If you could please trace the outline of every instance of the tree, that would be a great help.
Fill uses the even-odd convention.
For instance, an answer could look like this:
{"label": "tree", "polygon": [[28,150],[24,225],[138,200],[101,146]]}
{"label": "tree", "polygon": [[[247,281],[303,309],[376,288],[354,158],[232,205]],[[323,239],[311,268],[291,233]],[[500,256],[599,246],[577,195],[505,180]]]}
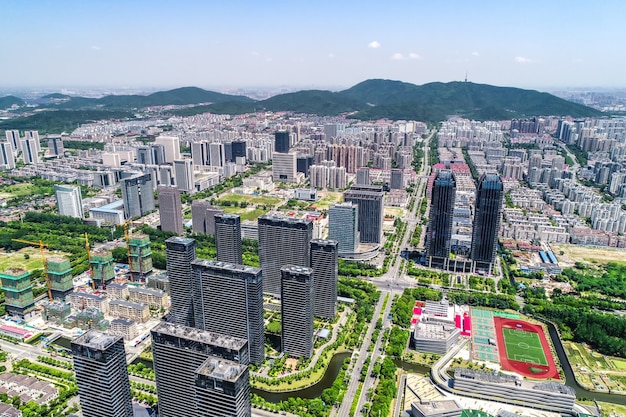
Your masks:
{"label": "tree", "polygon": [[117,247],[113,249],[112,254],[113,258],[116,263],[122,263],[124,264],[128,262],[128,251],[126,247],[122,246],[123,247]]}

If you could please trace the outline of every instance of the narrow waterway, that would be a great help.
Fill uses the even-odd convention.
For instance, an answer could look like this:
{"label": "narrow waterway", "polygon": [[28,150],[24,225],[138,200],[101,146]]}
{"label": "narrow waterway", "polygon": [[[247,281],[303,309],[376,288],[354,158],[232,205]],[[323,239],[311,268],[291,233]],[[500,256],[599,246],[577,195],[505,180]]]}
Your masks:
{"label": "narrow waterway", "polygon": [[574,376],[573,370],[567,358],[564,346],[555,327],[552,323],[546,322],[550,337],[555,348],[557,355],[565,374],[565,384],[569,386],[575,390],[578,399],[584,398],[592,400],[617,404],[626,405],[626,396],[622,395],[597,392],[590,391],[584,388],[577,383]]}

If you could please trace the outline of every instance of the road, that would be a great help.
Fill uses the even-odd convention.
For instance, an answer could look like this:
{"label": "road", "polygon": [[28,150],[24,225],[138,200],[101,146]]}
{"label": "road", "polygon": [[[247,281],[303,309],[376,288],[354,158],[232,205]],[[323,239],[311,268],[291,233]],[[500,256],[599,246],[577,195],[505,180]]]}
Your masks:
{"label": "road", "polygon": [[[352,375],[342,402],[336,414],[330,414],[339,417],[348,417],[353,400],[360,384],[359,377],[366,358],[371,357],[365,381],[359,397],[355,415],[362,415],[361,410],[366,400],[366,395],[369,388],[375,388],[376,380],[370,375],[377,359],[381,356],[384,349],[382,343],[383,331],[379,332],[379,336],[374,343],[372,351],[368,354],[368,349],[372,343],[371,338],[382,312],[383,329],[391,327],[391,321],[388,317],[390,312],[394,294],[400,294],[405,288],[414,287],[414,281],[408,281],[404,279],[403,272],[399,266],[403,264],[399,258],[403,248],[408,247],[408,242],[419,219],[416,213],[419,204],[417,204],[424,194],[428,181],[427,173],[430,168],[428,164],[429,159],[428,154],[430,141],[436,132],[434,129],[423,144],[424,158],[421,171],[418,177],[419,182],[412,197],[416,197],[416,204],[403,220],[407,223],[406,231],[401,241],[395,246],[395,250],[390,256],[396,257],[395,263],[391,262],[388,271],[381,277],[371,281],[381,290],[381,295],[374,312],[372,320],[368,328],[359,351],[356,363],[352,369]],[[389,297],[384,312],[382,307],[387,296]]]}

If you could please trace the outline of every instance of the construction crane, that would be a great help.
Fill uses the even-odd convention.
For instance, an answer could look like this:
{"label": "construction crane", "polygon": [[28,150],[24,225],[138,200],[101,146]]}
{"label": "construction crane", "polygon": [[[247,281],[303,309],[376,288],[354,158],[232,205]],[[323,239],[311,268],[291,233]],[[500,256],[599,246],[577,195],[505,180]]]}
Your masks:
{"label": "construction crane", "polygon": [[130,235],[128,226],[128,222],[124,222],[124,233],[127,246],[127,256],[129,268],[129,273],[131,283],[133,281],[132,266],[132,261],[130,245]]}
{"label": "construction crane", "polygon": [[87,233],[85,233],[85,246],[87,253],[89,265],[89,269],[90,273],[92,290],[96,291],[95,290],[95,283],[92,265],[91,260],[91,255],[90,246]]}
{"label": "construction crane", "polygon": [[43,241],[36,242],[19,239],[12,239],[12,241],[28,244],[35,246],[39,246],[42,259],[46,282],[48,295],[50,301],[54,300],[53,299],[51,289],[51,283],[49,278],[47,265],[45,253],[44,249],[48,249],[49,247],[48,245],[43,243]]}

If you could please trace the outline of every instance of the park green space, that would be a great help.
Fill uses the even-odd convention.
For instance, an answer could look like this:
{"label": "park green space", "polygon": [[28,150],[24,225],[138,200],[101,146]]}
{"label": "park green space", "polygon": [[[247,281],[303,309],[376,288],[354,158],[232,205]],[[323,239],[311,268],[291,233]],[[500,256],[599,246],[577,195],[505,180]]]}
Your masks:
{"label": "park green space", "polygon": [[317,201],[311,204],[319,210],[327,210],[330,206],[332,204],[340,202],[343,200],[343,193],[337,192],[324,192],[321,198]]}
{"label": "park green space", "polygon": [[[30,271],[38,269],[42,269],[42,261],[39,249],[27,247],[28,248],[23,248],[18,251],[9,253],[5,252],[0,252],[0,271],[4,271],[13,268],[21,268]],[[28,255],[28,260],[24,255]]]}
{"label": "park green space", "polygon": [[405,214],[405,209],[398,207],[385,207],[384,210],[385,217],[403,218]]}
{"label": "park green space", "polygon": [[222,206],[221,208],[227,213],[240,215],[241,221],[249,220],[254,221],[260,216],[268,212],[268,210],[261,209],[257,208],[253,209],[243,208],[231,206]]}
{"label": "park green space", "polygon": [[19,184],[6,185],[0,186],[0,197],[3,198],[17,197],[21,197],[38,194],[43,196],[46,195],[52,195],[54,191],[53,185],[37,185],[29,183],[17,183]]}
{"label": "park green space", "polygon": [[529,332],[517,329],[506,329],[502,329],[507,356],[507,359],[534,364],[547,366],[548,362],[545,354],[538,334],[533,332]]}
{"label": "park green space", "polygon": [[265,206],[274,206],[282,201],[282,199],[278,197],[258,195],[228,194],[220,197],[217,201],[218,206],[222,202],[236,203],[239,204],[243,202],[250,205]]}

